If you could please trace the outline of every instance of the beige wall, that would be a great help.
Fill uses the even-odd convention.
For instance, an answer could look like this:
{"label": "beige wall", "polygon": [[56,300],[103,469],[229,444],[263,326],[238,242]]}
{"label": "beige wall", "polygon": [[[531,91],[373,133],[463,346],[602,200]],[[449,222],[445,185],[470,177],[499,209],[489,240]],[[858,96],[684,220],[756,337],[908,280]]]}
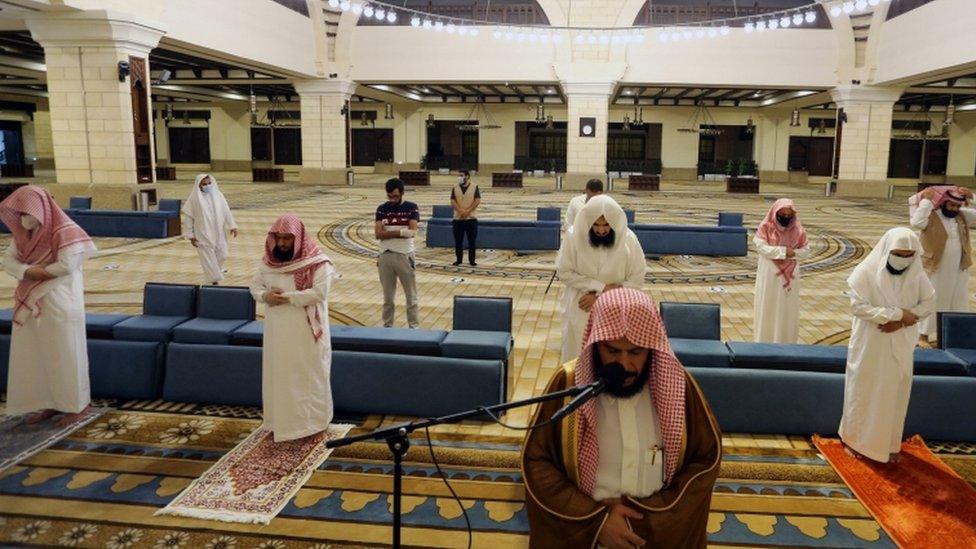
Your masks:
{"label": "beige wall", "polygon": [[886,22],[881,29],[877,72],[872,77],[875,83],[895,82],[906,79],[919,80],[920,76],[961,69],[976,65],[976,48],[973,43],[974,31],[976,27],[976,3],[972,0],[941,0],[926,4]]}

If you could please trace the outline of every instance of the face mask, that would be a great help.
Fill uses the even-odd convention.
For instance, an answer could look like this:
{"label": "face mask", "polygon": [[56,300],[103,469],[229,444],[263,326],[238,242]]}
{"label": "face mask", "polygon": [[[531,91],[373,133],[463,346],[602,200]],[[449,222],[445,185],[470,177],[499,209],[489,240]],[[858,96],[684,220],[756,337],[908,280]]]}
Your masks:
{"label": "face mask", "polygon": [[31,231],[38,227],[40,223],[37,219],[30,215],[21,215],[21,226],[27,230]]}
{"label": "face mask", "polygon": [[958,210],[954,211],[950,211],[944,203],[940,208],[943,215],[948,218],[954,218],[960,214]]}
{"label": "face mask", "polygon": [[907,257],[903,257],[895,255],[889,255],[888,264],[889,268],[889,272],[896,271],[891,274],[900,274],[913,264],[915,260],[915,256]]}
{"label": "face mask", "polygon": [[201,188],[201,192],[205,193],[206,194],[210,193],[212,189],[212,187],[209,183],[208,185],[206,185]]}
{"label": "face mask", "polygon": [[784,227],[788,227],[793,220],[793,216],[785,216],[777,215],[776,217],[779,224]]}

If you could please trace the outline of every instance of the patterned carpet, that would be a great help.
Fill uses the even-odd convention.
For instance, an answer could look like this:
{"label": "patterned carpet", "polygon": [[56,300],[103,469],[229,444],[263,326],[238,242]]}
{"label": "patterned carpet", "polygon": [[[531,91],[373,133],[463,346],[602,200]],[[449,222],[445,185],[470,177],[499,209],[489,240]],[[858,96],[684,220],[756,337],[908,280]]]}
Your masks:
{"label": "patterned carpet", "polygon": [[[89,547],[342,547],[388,543],[390,469],[385,444],[365,444],[337,451],[269,526],[237,525],[152,515],[259,425],[259,409],[159,402],[108,402],[116,409],[61,443],[0,474],[0,543]],[[709,524],[710,542],[716,546],[818,547],[892,547],[891,542],[807,440],[800,438],[726,435],[721,479],[715,490]],[[243,232],[231,249],[228,284],[247,285],[262,251],[265,231],[281,211],[300,214],[342,274],[330,301],[332,323],[379,326],[381,298],[376,277],[371,212],[383,201],[382,176],[359,177],[354,188],[228,183],[217,173]],[[559,352],[558,283],[546,294],[555,253],[518,255],[490,249],[479,254],[479,267],[452,267],[453,250],[424,248],[418,237],[418,281],[422,327],[449,329],[453,295],[501,295],[515,298],[515,347],[511,361],[511,398],[526,398],[540,392],[557,365]],[[850,325],[844,278],[887,227],[906,224],[905,190],[896,201],[824,198],[821,187],[764,186],[764,190],[795,198],[815,251],[803,268],[802,342],[845,343]],[[476,547],[525,547],[527,525],[517,461],[521,436],[493,423],[469,422],[431,430],[437,456],[472,519]],[[90,311],[138,312],[145,281],[198,283],[200,266],[190,245],[179,239],[157,240],[97,239],[101,254],[85,263],[86,303]],[[721,303],[725,340],[750,340],[756,256],[741,258],[666,257],[650,262],[646,289],[656,300]],[[431,546],[463,547],[467,540],[460,510],[432,466],[422,433],[415,436],[407,462],[404,543]],[[660,194],[614,193],[623,206],[637,209],[637,221],[713,224],[718,211],[744,212],[747,226],[755,227],[775,196],[729,196],[713,185],[666,185]],[[544,189],[494,190],[482,179],[484,202],[481,218],[534,218],[537,205],[564,205],[574,193]],[[930,443],[932,450],[970,483],[976,485],[976,447],[968,444]],[[432,188],[407,192],[427,217],[433,204],[447,204],[449,179],[435,175]],[[338,419],[364,429],[393,424],[405,418],[370,416]],[[186,197],[188,181],[160,184],[162,197]],[[14,281],[0,276],[0,307],[9,307]],[[511,412],[505,420],[520,426],[528,422],[528,410]],[[400,304],[397,323],[405,322]]]}

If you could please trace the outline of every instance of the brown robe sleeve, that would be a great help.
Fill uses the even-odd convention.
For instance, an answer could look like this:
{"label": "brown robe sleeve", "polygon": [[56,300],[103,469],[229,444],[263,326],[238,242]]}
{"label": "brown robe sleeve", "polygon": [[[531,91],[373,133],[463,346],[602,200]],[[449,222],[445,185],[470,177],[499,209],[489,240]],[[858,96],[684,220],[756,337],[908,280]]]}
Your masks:
{"label": "brown robe sleeve", "polygon": [[634,532],[648,543],[644,547],[667,548],[698,548],[706,546],[706,530],[712,491],[719,474],[721,455],[721,435],[716,421],[696,382],[686,372],[686,437],[683,458],[674,477],[667,487],[647,498],[627,498],[632,507],[645,515],[641,521],[631,521]]}
{"label": "brown robe sleeve", "polygon": [[[522,457],[522,470],[526,493],[526,504],[530,527],[530,548],[589,548],[593,546],[607,514],[607,508],[584,493],[574,484],[565,468],[560,441],[565,420],[557,424],[549,425],[530,431],[525,441]],[[560,399],[540,404],[531,425],[536,425],[549,419],[564,403]],[[566,388],[566,373],[561,368],[550,382],[546,392],[558,391]]]}

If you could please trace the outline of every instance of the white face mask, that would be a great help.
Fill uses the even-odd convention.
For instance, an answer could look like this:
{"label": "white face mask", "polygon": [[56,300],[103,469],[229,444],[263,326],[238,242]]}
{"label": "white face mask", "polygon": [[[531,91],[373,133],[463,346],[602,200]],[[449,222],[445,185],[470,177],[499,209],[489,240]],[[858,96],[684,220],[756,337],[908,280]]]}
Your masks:
{"label": "white face mask", "polygon": [[889,254],[888,262],[891,267],[896,270],[900,271],[906,269],[913,264],[915,260],[915,256],[907,257],[903,257],[892,254]]}
{"label": "white face mask", "polygon": [[21,225],[27,230],[31,231],[38,227],[40,223],[36,218],[30,215],[25,214],[21,216]]}

